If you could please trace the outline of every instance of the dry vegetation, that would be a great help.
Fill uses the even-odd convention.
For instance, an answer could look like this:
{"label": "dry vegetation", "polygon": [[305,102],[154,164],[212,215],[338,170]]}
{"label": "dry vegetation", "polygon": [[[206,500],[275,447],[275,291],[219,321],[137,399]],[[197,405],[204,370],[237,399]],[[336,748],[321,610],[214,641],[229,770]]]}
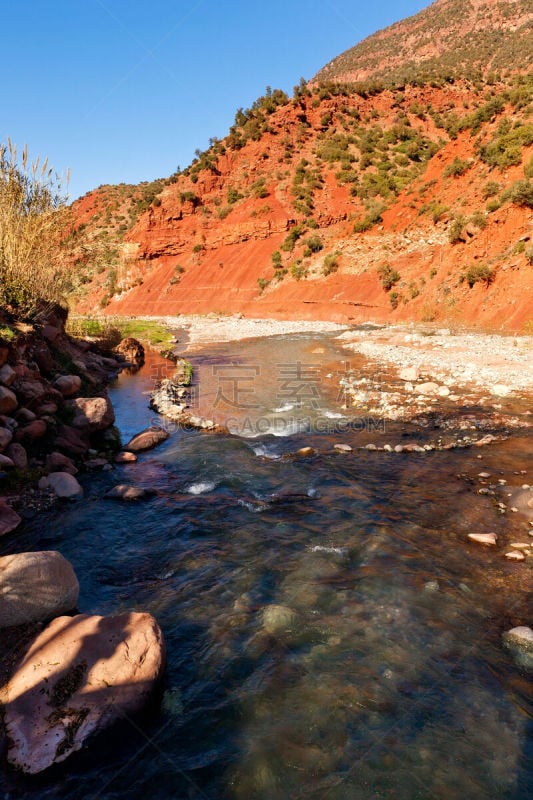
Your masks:
{"label": "dry vegetation", "polygon": [[61,180],[49,166],[46,160],[42,163],[37,160],[30,163],[26,148],[19,154],[16,147],[10,141],[0,147],[0,307],[26,319],[35,317],[43,308],[43,304],[63,302],[69,289],[69,274],[62,244],[64,232],[68,226],[70,213],[63,192]]}

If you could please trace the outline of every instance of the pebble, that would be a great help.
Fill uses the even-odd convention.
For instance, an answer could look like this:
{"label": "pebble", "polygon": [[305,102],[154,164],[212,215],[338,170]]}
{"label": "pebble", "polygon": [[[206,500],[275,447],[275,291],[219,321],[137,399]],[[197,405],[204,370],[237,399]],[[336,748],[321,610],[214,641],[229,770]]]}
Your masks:
{"label": "pebble", "polygon": [[525,549],[527,550],[531,547],[531,543],[525,543],[520,542],[516,543],[511,543],[510,547],[516,549],[521,550]]}
{"label": "pebble", "polygon": [[510,551],[506,553],[505,552],[505,556],[508,560],[521,561],[525,560],[525,556],[522,552],[518,551],[514,550],[516,551]]}
{"label": "pebble", "polygon": [[339,452],[347,453],[348,452],[352,452],[352,447],[346,444],[334,444],[334,449]]}
{"label": "pebble", "polygon": [[306,457],[310,457],[316,455],[316,451],[314,448],[310,447],[304,447],[299,449],[296,453],[297,456]]}
{"label": "pebble", "polygon": [[482,534],[472,533],[468,534],[468,538],[472,541],[481,544],[489,546],[495,546],[497,543],[497,534],[493,533]]}

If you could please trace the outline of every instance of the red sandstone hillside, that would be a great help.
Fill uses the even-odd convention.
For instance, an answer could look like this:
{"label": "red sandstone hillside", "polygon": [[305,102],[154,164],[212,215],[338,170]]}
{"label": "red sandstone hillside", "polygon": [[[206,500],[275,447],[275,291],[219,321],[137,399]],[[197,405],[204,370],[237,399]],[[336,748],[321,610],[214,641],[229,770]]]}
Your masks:
{"label": "red sandstone hillside", "polygon": [[[290,100],[280,92],[269,92],[246,111],[239,110],[228,138],[216,142],[183,173],[150,185],[101,187],[75,203],[76,217],[90,244],[86,247],[75,233],[72,239],[80,285],[79,310],[141,315],[168,315],[209,312],[348,321],[400,319],[455,321],[522,332],[533,321],[533,255],[531,213],[533,202],[533,79],[516,74],[523,58],[509,59],[512,36],[521,47],[531,2],[479,2],[462,4],[483,14],[488,44],[500,28],[505,6],[513,7],[504,30],[508,72],[482,78],[479,71],[458,81],[435,64],[431,82],[391,80],[390,85],[314,81],[311,86],[300,85]],[[416,33],[419,43],[429,36],[435,13],[449,12],[456,0],[443,0],[401,25]],[[386,50],[387,31],[373,38],[379,61],[368,61],[372,77],[395,62],[394,48]],[[440,41],[451,41],[444,29]]]}

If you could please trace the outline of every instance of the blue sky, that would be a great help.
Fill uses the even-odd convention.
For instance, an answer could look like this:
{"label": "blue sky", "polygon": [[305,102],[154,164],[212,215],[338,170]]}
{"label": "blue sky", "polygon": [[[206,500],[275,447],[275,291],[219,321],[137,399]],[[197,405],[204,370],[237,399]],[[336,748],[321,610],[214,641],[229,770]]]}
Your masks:
{"label": "blue sky", "polygon": [[0,94],[0,142],[9,137],[20,146],[27,144],[31,156],[47,156],[58,172],[71,171],[69,194],[72,199],[103,183],[137,182],[166,176],[191,162],[196,148],[206,149],[210,136],[224,137],[238,107],[248,107],[267,85],[290,92],[301,76],[309,79],[329,60],[376,30],[421,10],[429,0],[387,0],[363,3],[352,0],[270,0],[263,2],[204,0],[3,0],[0,63],[3,78]]}

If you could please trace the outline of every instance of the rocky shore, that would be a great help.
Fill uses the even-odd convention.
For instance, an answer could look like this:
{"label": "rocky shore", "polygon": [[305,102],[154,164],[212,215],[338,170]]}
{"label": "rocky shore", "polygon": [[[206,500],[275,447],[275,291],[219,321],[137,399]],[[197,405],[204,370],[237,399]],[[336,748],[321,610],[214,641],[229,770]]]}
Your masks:
{"label": "rocky shore", "polygon": [[[162,634],[154,618],[145,612],[105,616],[78,614],[79,582],[70,563],[56,551],[17,552],[17,531],[25,519],[55,503],[72,501],[83,497],[83,488],[76,476],[85,471],[112,469],[112,460],[122,463],[136,459],[134,452],[122,452],[113,409],[105,387],[125,368],[136,369],[143,360],[143,349],[135,340],[124,340],[113,354],[101,352],[95,343],[73,339],[65,333],[66,314],[58,307],[38,325],[25,325],[2,318],[0,345],[0,535],[8,537],[10,554],[0,557],[0,697],[4,734],[0,733],[0,751],[6,746],[8,764],[28,774],[39,773],[83,747],[94,734],[109,727],[121,717],[142,710],[155,690],[164,669],[165,649]],[[144,431],[131,442],[133,449],[148,449],[162,438]]]}

